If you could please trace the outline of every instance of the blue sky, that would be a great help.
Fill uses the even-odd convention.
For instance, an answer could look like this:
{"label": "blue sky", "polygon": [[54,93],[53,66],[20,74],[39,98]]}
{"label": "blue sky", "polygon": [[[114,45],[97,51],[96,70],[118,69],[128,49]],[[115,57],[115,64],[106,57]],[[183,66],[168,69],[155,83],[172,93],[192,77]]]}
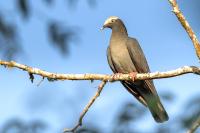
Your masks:
{"label": "blue sky", "polygon": [[[80,1],[75,9],[68,10],[66,4],[60,1],[52,8],[51,12],[47,12],[41,4],[41,2],[32,0],[31,3],[33,6],[33,17],[27,22],[23,22],[18,15],[16,18],[8,17],[18,22],[19,29],[22,33],[21,40],[25,52],[16,61],[51,72],[66,73],[101,73],[110,74],[112,73],[107,63],[106,52],[110,37],[111,31],[109,30],[99,31],[106,18],[114,15],[120,17],[124,22],[128,30],[129,36],[137,38],[143,49],[152,72],[157,71],[165,71],[174,69],[186,65],[199,65],[198,60],[195,54],[191,41],[173,13],[171,12],[171,8],[167,0],[163,1],[147,1],[143,0],[137,1],[136,0],[130,1],[103,0],[97,3],[97,8],[91,9],[85,1]],[[90,83],[89,81],[61,81],[50,83],[45,80],[38,88],[37,85],[41,78],[37,77],[33,85],[28,78],[28,74],[22,71],[15,69],[5,69],[1,66],[0,71],[2,76],[0,76],[0,106],[0,127],[6,120],[14,117],[23,119],[27,121],[35,119],[42,119],[48,122],[52,125],[52,131],[56,132],[67,126],[69,127],[78,120],[79,115],[84,106],[96,90],[99,82]],[[117,112],[121,104],[135,99],[117,82],[107,84],[102,94],[88,113],[84,119],[84,122],[91,121],[103,128],[108,129],[113,121],[113,117]],[[199,93],[198,87],[199,82],[197,76],[190,74],[175,78],[154,80],[158,93],[170,91],[175,94],[175,100],[170,103],[163,101],[165,107],[169,114],[171,121],[178,112],[178,109],[185,101],[189,97]],[[45,33],[46,30],[44,24],[45,18],[37,14],[41,13],[50,17],[57,18],[64,23],[74,26],[78,26],[77,31],[80,35],[80,41],[70,44],[70,55],[66,57],[61,56],[59,52],[55,47],[51,47]],[[53,97],[52,103],[49,108],[47,104],[43,109],[35,109],[33,110],[27,109],[28,104],[27,99],[32,95],[49,97]],[[192,13],[185,5],[182,9],[198,36],[200,35],[197,27],[197,23],[192,21],[194,17]],[[13,4],[13,0],[9,0],[7,3],[0,1],[4,8],[10,10],[14,10]],[[155,124],[149,113],[148,119],[148,123]],[[61,107],[65,102],[69,102],[69,108]],[[64,110],[61,114],[55,113],[59,110]],[[73,102],[75,107],[70,107]],[[76,108],[75,112],[71,108]],[[81,99],[81,104],[75,104],[80,102]],[[149,128],[148,124],[146,127]]]}

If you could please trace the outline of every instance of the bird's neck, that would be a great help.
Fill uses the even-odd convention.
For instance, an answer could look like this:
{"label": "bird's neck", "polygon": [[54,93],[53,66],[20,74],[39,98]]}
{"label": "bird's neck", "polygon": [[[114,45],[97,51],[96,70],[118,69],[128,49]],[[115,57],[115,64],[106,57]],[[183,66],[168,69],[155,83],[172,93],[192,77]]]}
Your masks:
{"label": "bird's neck", "polygon": [[124,25],[120,25],[120,26],[113,27],[112,30],[112,36],[128,36],[127,30],[126,29]]}

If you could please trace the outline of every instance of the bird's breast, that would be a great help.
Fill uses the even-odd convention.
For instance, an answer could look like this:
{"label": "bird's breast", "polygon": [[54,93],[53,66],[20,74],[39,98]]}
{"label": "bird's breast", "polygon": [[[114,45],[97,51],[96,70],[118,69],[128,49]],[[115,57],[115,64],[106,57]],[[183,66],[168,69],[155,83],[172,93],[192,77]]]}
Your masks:
{"label": "bird's breast", "polygon": [[119,73],[126,73],[135,72],[136,70],[134,65],[132,61],[127,48],[125,44],[127,42],[123,41],[121,42],[119,41],[115,42],[111,42],[110,49],[111,53],[111,57],[113,62],[115,66],[115,70],[116,68]]}

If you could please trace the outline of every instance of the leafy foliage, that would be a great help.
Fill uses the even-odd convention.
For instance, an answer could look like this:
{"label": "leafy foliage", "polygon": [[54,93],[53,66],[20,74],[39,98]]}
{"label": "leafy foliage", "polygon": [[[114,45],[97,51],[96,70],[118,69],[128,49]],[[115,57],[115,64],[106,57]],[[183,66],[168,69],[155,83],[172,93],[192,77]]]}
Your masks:
{"label": "leafy foliage", "polygon": [[[10,16],[5,15],[1,15],[3,14],[3,9],[0,13],[0,53],[1,51],[3,57],[9,60],[10,60],[17,57],[21,52],[22,54],[22,42],[19,42],[19,39],[22,33],[21,34],[18,30],[19,26],[17,22],[12,20],[19,15],[23,16],[22,17],[22,20],[26,20],[29,18],[37,19],[38,18],[33,15],[30,13],[34,12],[34,9],[31,4],[30,0],[16,0],[16,4],[15,5],[18,12],[16,12],[12,13],[12,17],[13,19],[8,21],[4,21]],[[47,33],[51,45],[52,44],[59,49],[61,54],[66,55],[69,53],[69,46],[71,42],[76,41],[79,39],[79,34],[75,31],[77,30],[74,26],[68,25],[63,25],[58,21],[61,21],[54,18],[49,18],[46,16],[47,21],[41,19],[46,26],[47,24]],[[57,2],[54,0],[43,0],[45,5],[49,6]],[[73,6],[74,4],[78,3],[78,0],[67,0],[69,6]],[[88,0],[87,3],[94,6],[96,4],[95,0]],[[50,8],[46,10],[52,10]]]}
{"label": "leafy foliage", "polygon": [[1,131],[1,133],[40,133],[44,131],[44,129],[48,128],[47,127],[46,123],[45,125],[44,122],[40,121],[36,121],[28,122],[28,123],[19,119],[12,119],[10,120],[6,123],[5,124]]}
{"label": "leafy foliage", "polygon": [[30,10],[29,1],[27,0],[18,0],[17,2],[17,6],[20,13],[23,17],[24,18],[28,18],[30,15]]}
{"label": "leafy foliage", "polygon": [[182,113],[182,117],[183,115],[181,122],[182,120],[181,124],[182,128],[189,129],[187,128],[191,127],[191,125],[200,115],[200,98],[198,94],[197,96],[192,99],[186,103],[185,107]]}
{"label": "leafy foliage", "polygon": [[66,27],[56,22],[50,22],[48,25],[49,40],[51,41],[54,46],[57,46],[62,54],[69,53],[68,46],[71,41],[74,41],[78,39],[76,35],[78,34],[71,28],[70,27]]}
{"label": "leafy foliage", "polygon": [[9,60],[10,60],[18,55],[18,53],[22,51],[21,45],[20,45],[18,41],[18,37],[17,30],[15,24],[11,23],[9,23],[5,20],[3,15],[0,15],[0,50],[5,58]]}

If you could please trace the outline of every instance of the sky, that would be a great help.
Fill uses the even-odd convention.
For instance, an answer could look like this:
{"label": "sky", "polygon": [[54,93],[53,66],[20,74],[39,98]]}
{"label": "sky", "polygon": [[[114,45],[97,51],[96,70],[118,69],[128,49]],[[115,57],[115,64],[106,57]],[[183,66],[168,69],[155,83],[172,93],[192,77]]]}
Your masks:
{"label": "sky", "polygon": [[[173,13],[171,12],[171,8],[167,0],[163,1],[127,0],[123,1],[115,0],[105,0],[97,1],[97,6],[91,9],[85,1],[79,1],[76,7],[70,9],[60,0],[52,8],[50,13],[42,6],[41,1],[30,0],[33,7],[33,17],[27,22],[23,22],[19,16],[12,18],[12,16],[7,17],[16,21],[19,26],[19,31],[22,33],[20,38],[25,52],[16,59],[17,62],[42,69],[50,72],[63,73],[93,73],[112,74],[107,62],[106,51],[112,30],[107,29],[103,31],[99,31],[105,20],[110,16],[117,16],[121,18],[125,24],[130,37],[137,38],[145,54],[152,72],[172,70],[187,65],[200,66],[194,51],[191,41]],[[26,121],[41,119],[49,123],[52,127],[51,131],[56,132],[61,131],[63,127],[72,127],[77,120],[82,109],[94,94],[97,88],[99,82],[90,83],[90,81],[63,81],[53,82],[43,81],[39,87],[37,84],[41,79],[38,75],[35,81],[32,85],[26,72],[15,69],[6,69],[0,66],[0,87],[0,128],[6,120],[13,118],[21,118]],[[114,117],[122,104],[127,101],[136,100],[117,82],[113,83],[108,83],[105,87],[101,95],[85,117],[83,122],[92,121],[103,129],[109,129]],[[159,79],[154,81],[158,93],[170,91],[175,94],[175,101],[170,102],[162,101],[168,113],[171,121],[178,112],[178,110],[189,97],[199,94],[199,80],[197,75],[189,74],[178,77],[167,79]],[[47,19],[42,15],[60,19],[64,23],[75,26],[76,30],[80,35],[80,40],[71,44],[69,56],[62,56],[55,47],[50,46],[46,33],[44,22]],[[179,6],[185,14],[198,37],[200,34],[198,23],[194,21],[196,16],[191,12],[197,8],[191,9],[182,2],[183,6]],[[0,3],[6,10],[15,10],[13,6],[13,0],[9,0],[6,2],[0,1]],[[35,104],[41,100],[51,100],[51,105],[43,105],[35,109],[30,108]],[[142,125],[146,128],[150,128],[153,121],[149,113],[147,125]],[[28,98],[35,95],[36,99]],[[55,113],[61,111],[61,114]],[[62,107],[68,105],[69,107]]]}

